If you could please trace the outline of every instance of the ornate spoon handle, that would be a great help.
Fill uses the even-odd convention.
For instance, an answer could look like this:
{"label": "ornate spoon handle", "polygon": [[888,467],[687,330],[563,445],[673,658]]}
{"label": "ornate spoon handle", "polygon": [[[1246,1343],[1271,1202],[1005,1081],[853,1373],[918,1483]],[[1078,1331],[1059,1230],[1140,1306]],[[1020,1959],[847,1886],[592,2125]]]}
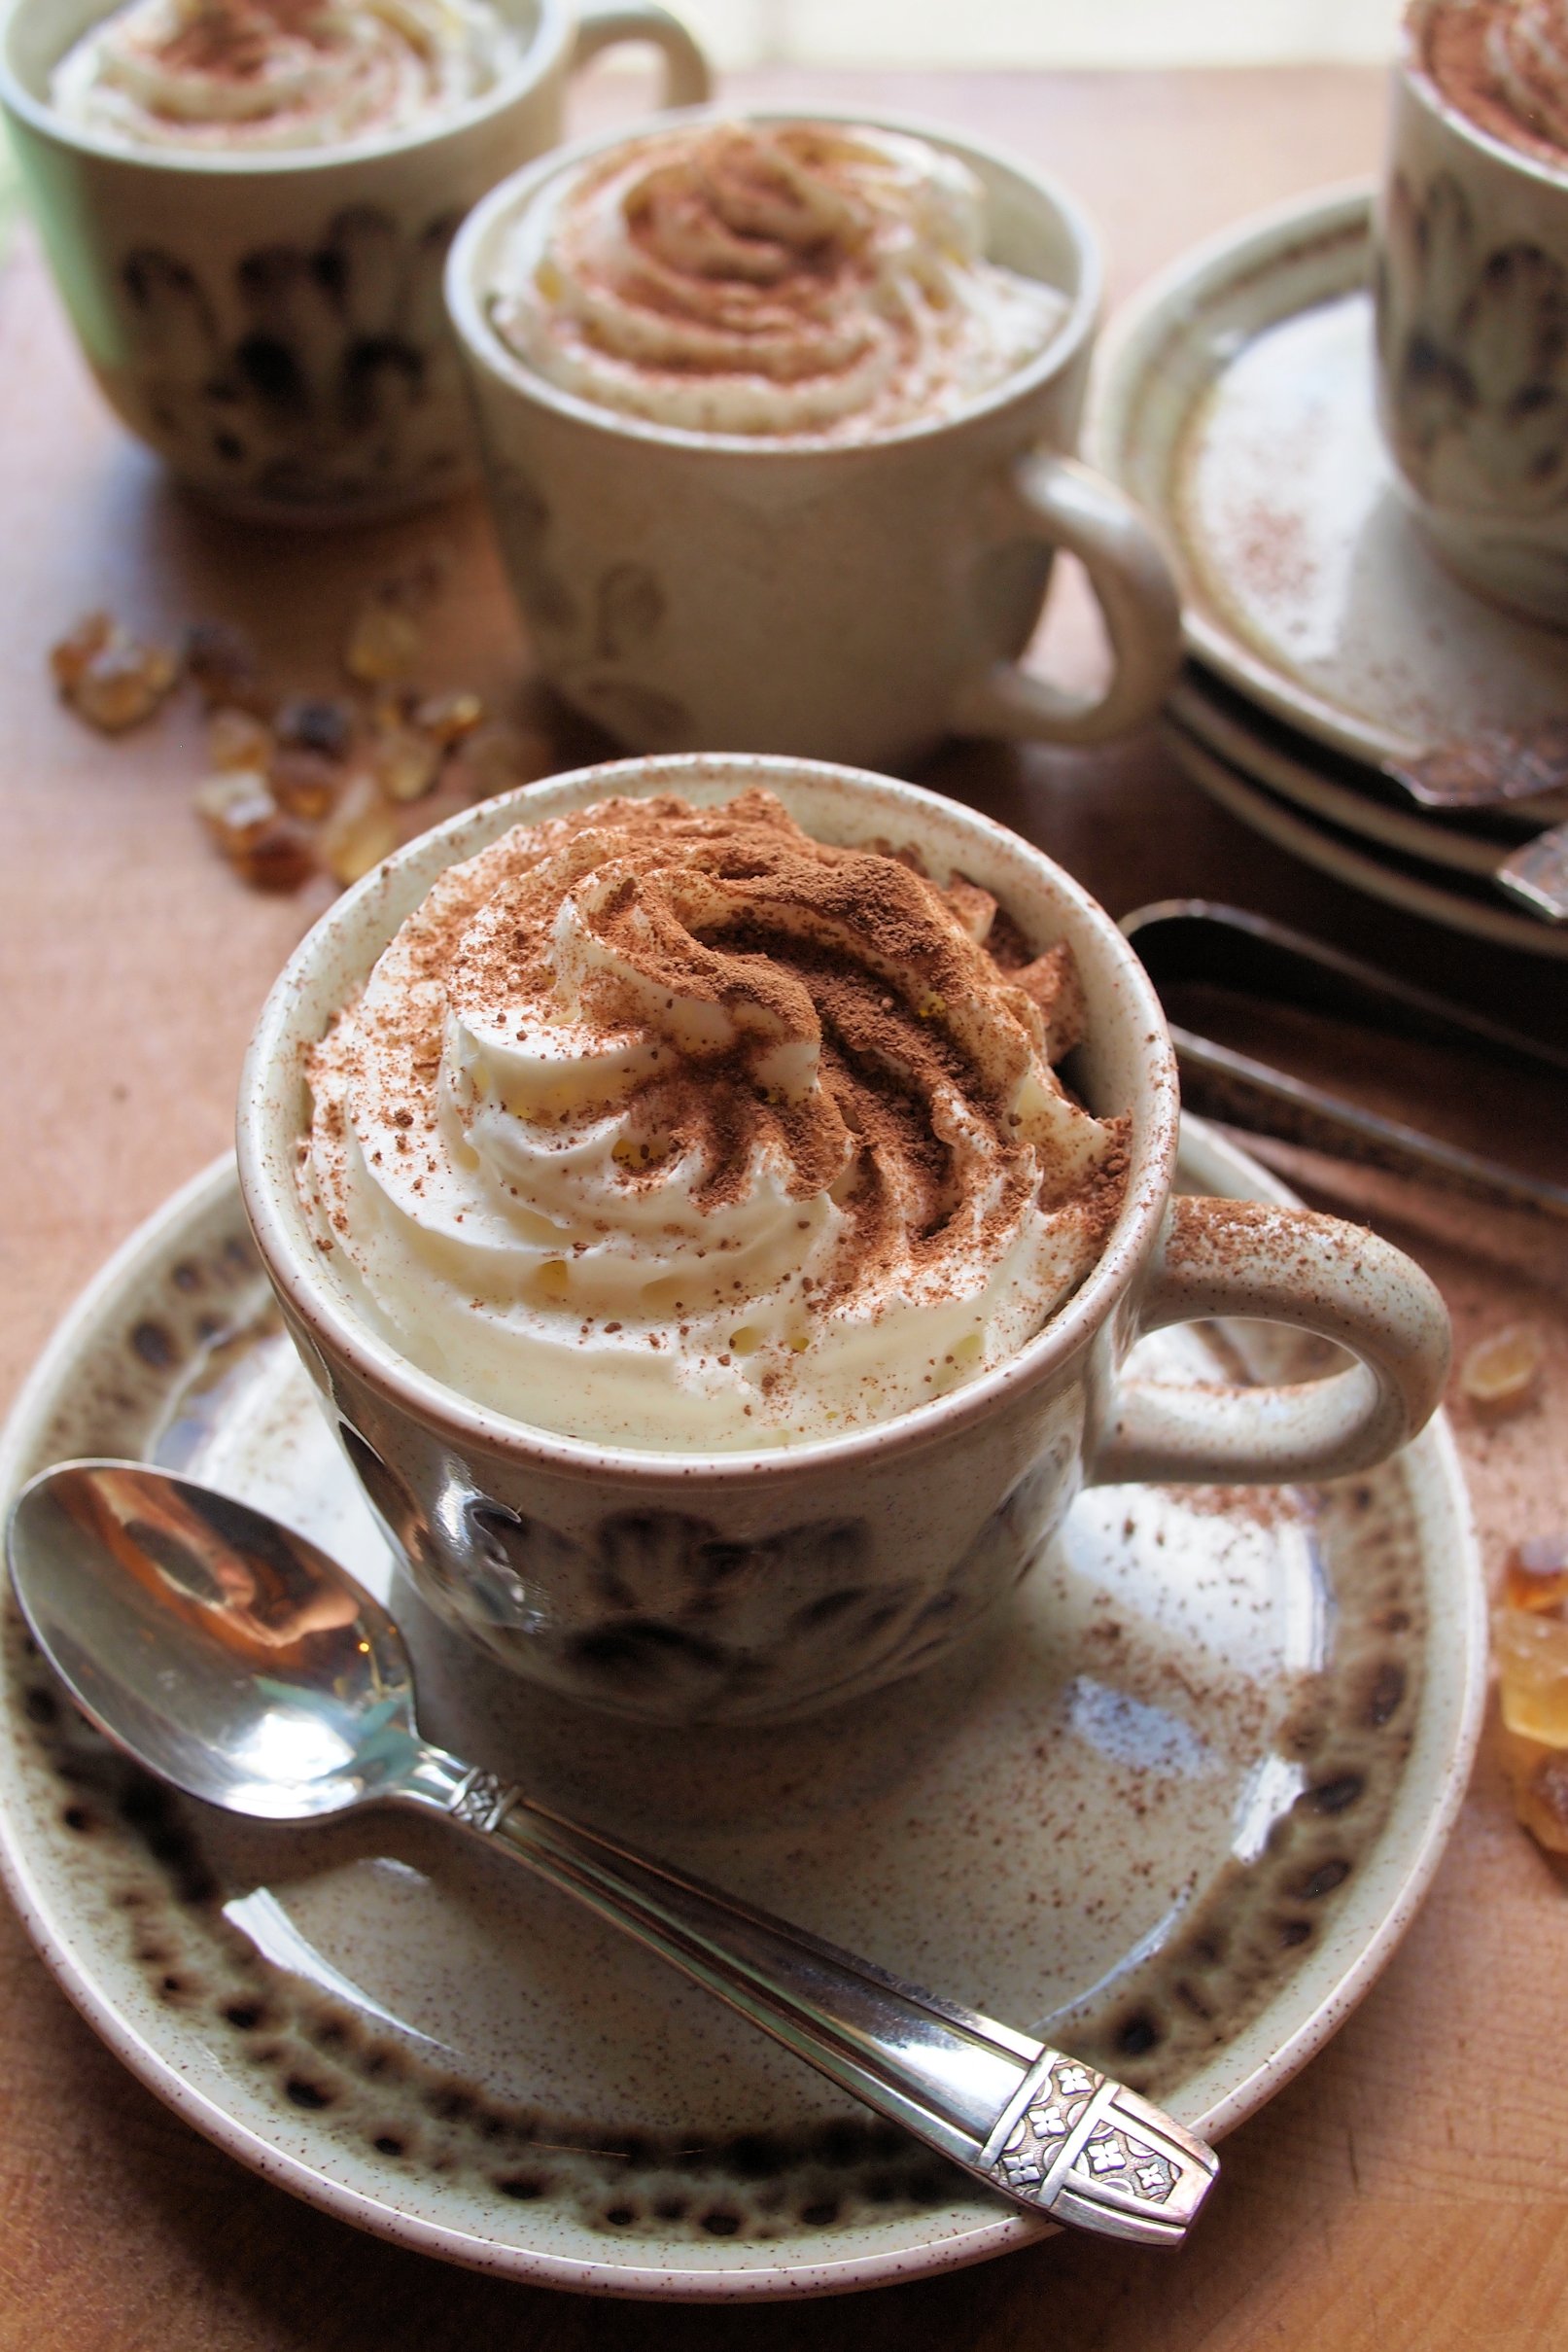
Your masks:
{"label": "ornate spoon handle", "polygon": [[401,1793],[405,1801],[443,1812],[476,1836],[497,1839],[516,1859],[660,1954],[852,2093],[1027,2209],[1109,2235],[1154,2245],[1179,2243],[1218,2170],[1214,2153],[1151,2104],[1092,2067],[989,2019],[948,2004],[822,1941],[567,1820],[498,1779],[428,1748]]}

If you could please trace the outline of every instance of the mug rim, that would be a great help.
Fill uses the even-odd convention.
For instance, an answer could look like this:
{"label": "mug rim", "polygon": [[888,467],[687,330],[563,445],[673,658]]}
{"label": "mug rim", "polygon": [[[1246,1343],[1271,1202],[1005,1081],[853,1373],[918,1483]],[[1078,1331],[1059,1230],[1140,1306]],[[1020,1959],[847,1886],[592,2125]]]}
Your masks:
{"label": "mug rim", "polygon": [[1434,120],[1480,154],[1545,189],[1568,198],[1568,154],[1560,165],[1517,147],[1479,123],[1450,98],[1428,67],[1425,55],[1425,31],[1428,20],[1452,0],[1417,0],[1401,23],[1397,71],[1407,89]]}
{"label": "mug rim", "polygon": [[[456,815],[394,853],[329,907],[305,934],[268,993],[241,1068],[236,1135],[240,1194],[263,1265],[301,1323],[365,1383],[421,1426],[461,1447],[547,1465],[555,1473],[683,1488],[693,1482],[772,1486],[876,1457],[916,1453],[952,1436],[1058,1372],[1106,1325],[1154,1244],[1168,1197],[1178,1142],[1179,1093],[1174,1053],[1153,982],[1108,914],[1065,869],[1010,827],[927,789],[847,765],[782,755],[676,753],[588,765],[520,788]],[[530,821],[530,798],[572,797],[590,777],[605,795],[642,778],[650,790],[675,790],[703,769],[733,779],[735,792],[780,780],[875,787],[878,798],[906,806],[917,828],[927,811],[958,823],[1027,860],[1096,936],[1131,997],[1126,1015],[1142,1067],[1133,1109],[1144,1111],[1147,1132],[1131,1159],[1124,1201],[1109,1237],[1083,1282],[1031,1339],[1003,1361],[940,1397],[845,1432],[773,1447],[715,1451],[647,1449],[570,1436],[485,1407],[416,1364],[355,1311],[290,1231],[298,1134],[270,1091],[273,1074],[304,1045],[297,1009],[311,974],[390,877],[478,826],[485,836],[464,853],[474,856],[511,823]],[[447,855],[434,873],[459,860]]]}
{"label": "mug rim", "polygon": [[[465,217],[445,260],[443,285],[446,312],[466,361],[483,368],[508,389],[584,426],[670,449],[744,454],[775,466],[798,459],[852,461],[875,450],[928,440],[1026,400],[1071,366],[1093,338],[1104,305],[1104,264],[1098,233],[1086,210],[1063,184],[1010,150],[929,119],[851,106],[727,106],[711,100],[699,106],[665,110],[625,126],[590,134],[530,160],[490,189]],[[597,404],[544,378],[516,355],[493,328],[477,286],[476,252],[502,215],[514,206],[520,215],[554,176],[575,170],[600,153],[691,123],[727,121],[854,123],[919,139],[969,162],[980,158],[1011,175],[1053,208],[1069,232],[1080,261],[1079,283],[1062,322],[1041,353],[949,415],[916,420],[847,439],[829,436],[719,433],[668,425]]]}
{"label": "mug rim", "polygon": [[[47,5],[47,0],[0,0],[0,104],[39,135],[110,162],[150,171],[170,170],[234,181],[252,173],[266,177],[337,169],[379,161],[430,147],[444,138],[470,129],[540,87],[567,53],[577,18],[574,0],[533,0],[538,13],[534,33],[511,69],[500,75],[491,88],[429,123],[366,139],[251,154],[180,148],[144,149],[117,141],[68,120],[52,103],[35,95],[11,62],[13,35],[23,18]],[[119,0],[108,0],[94,23],[113,14]]]}

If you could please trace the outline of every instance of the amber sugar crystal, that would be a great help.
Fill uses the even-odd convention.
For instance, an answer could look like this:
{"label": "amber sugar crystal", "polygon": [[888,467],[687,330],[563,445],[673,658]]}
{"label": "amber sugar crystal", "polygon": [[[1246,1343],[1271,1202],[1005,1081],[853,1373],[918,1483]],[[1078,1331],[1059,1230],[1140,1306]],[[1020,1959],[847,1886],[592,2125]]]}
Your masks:
{"label": "amber sugar crystal", "polygon": [[1568,1852],[1568,1530],[1525,1540],[1514,1548],[1505,1566],[1501,1602],[1492,1617],[1492,1640],[1500,1689],[1503,1751],[1518,1817],[1539,1843],[1552,1852]]}
{"label": "amber sugar crystal", "polygon": [[1541,1377],[1543,1351],[1540,1334],[1527,1324],[1511,1324],[1479,1340],[1465,1355],[1460,1368],[1460,1387],[1467,1401],[1481,1414],[1501,1416],[1519,1409],[1533,1399]]}
{"label": "amber sugar crystal", "polygon": [[399,845],[400,833],[396,811],[383,795],[373,776],[363,774],[351,778],[333,811],[323,825],[316,838],[317,856],[322,866],[340,884],[347,885],[360,879]]}
{"label": "amber sugar crystal", "polygon": [[104,733],[122,733],[143,722],[158,709],[180,680],[180,661],[167,648],[139,641],[105,613],[95,612],[85,616],[51,649],[51,670],[66,700],[80,717]]}

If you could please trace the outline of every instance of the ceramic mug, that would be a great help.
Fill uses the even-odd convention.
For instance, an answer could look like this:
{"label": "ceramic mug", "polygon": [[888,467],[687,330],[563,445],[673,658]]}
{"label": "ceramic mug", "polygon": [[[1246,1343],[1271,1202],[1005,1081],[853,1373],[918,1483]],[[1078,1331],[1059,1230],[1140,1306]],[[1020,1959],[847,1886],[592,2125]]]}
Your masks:
{"label": "ceramic mug", "polygon": [[[464,225],[447,264],[446,297],[474,392],[486,475],[504,555],[543,672],[560,693],[633,751],[694,748],[780,752],[900,767],[951,730],[1063,742],[1104,740],[1153,717],[1179,662],[1179,615],[1171,575],[1147,526],[1126,496],[1073,460],[1101,293],[1101,268],[1092,228],[1065,192],[987,147],[922,125],[865,114],[830,116],[922,137],[962,158],[988,191],[992,259],[1049,281],[1068,297],[1067,316],[1044,353],[956,415],[839,444],[671,429],[597,407],[540,378],[509,350],[491,324],[487,297],[515,223],[565,173],[632,133],[586,141],[498,187]],[[1037,621],[1059,546],[1082,558],[1108,627],[1115,672],[1103,696],[1075,699],[1017,664]]]}
{"label": "ceramic mug", "polygon": [[[869,774],[784,758],[674,756],[593,767],[490,801],[410,844],[334,904],[306,937],[268,998],[245,1064],[239,1106],[239,1170],[246,1210],[289,1329],[369,1499],[434,1607],[524,1675],[605,1708],[665,1721],[762,1720],[803,1713],[916,1670],[963,1639],[1033,1565],[1084,1480],[1245,1483],[1330,1477],[1376,1462],[1420,1428],[1438,1400],[1447,1362],[1447,1316],[1425,1275],[1367,1231],[1308,1211],[1170,1194],[1179,1122],[1176,1068],[1156,996],[1132,949],[1089,895],[1038,851],[993,822],[928,792]],[[537,823],[616,793],[679,792],[708,805],[764,785],[819,839],[915,845],[938,879],[959,870],[996,895],[1037,949],[1069,939],[1087,994],[1087,1034],[1072,1077],[1096,1113],[1131,1115],[1131,1165],[1124,1206],[1099,1260],[1080,1289],[1026,1347],[990,1372],[889,1422],[763,1453],[676,1454],[583,1442],[484,1410],[410,1362],[363,1316],[333,1261],[315,1247],[296,1188],[297,1156],[310,1120],[304,1057],[438,873],[517,824]],[[1121,1365],[1140,1331],[1216,1314],[1272,1318],[1319,1332],[1356,1354],[1356,1366],[1302,1388],[1173,1388],[1123,1378]]]}
{"label": "ceramic mug", "polygon": [[355,145],[252,154],[125,147],[64,122],[49,102],[49,75],[63,53],[106,11],[105,0],[5,0],[0,9],[0,96],[49,258],[88,364],[120,417],[186,480],[233,509],[270,520],[334,520],[393,512],[449,493],[472,474],[471,424],[440,300],[441,266],[457,222],[497,179],[560,139],[566,84],[573,69],[613,42],[650,41],[663,53],[668,102],[682,105],[707,94],[708,68],[689,33],[654,0],[576,10],[569,0],[494,0],[500,15],[522,34],[523,53],[489,92],[433,123]]}
{"label": "ceramic mug", "polygon": [[1463,581],[1496,601],[1538,618],[1568,625],[1568,153],[1559,163],[1495,136],[1451,102],[1426,66],[1431,19],[1453,0],[1417,0],[1404,30],[1386,176],[1375,217],[1378,415],[1405,497],[1444,561]]}

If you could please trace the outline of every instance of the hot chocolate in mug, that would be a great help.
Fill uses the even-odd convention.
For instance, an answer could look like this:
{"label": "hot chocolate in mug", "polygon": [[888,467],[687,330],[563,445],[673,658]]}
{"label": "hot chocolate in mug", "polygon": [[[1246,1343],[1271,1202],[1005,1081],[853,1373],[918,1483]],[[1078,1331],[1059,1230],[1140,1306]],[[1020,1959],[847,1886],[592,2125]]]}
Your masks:
{"label": "hot chocolate in mug", "polygon": [[[760,750],[899,768],[950,731],[1082,744],[1113,737],[1153,718],[1181,658],[1178,602],[1167,561],[1136,508],[1073,457],[1103,287],[1098,245],[1086,218],[1063,189],[972,139],[888,118],[815,113],[809,123],[924,148],[974,176],[984,195],[989,261],[1061,296],[1059,320],[1042,348],[959,407],[854,437],[697,430],[606,407],[548,378],[520,357],[497,324],[520,236],[583,170],[637,150],[660,125],[578,144],[497,188],[463,226],[447,265],[446,297],[474,392],[486,478],[504,555],[541,670],[558,691],[632,750]],[[1038,619],[1059,547],[1082,559],[1112,642],[1112,677],[1101,695],[1074,697],[1018,662]],[[695,142],[727,119],[689,113],[675,126]],[[761,110],[745,121],[760,130],[797,119]],[[808,254],[807,279],[827,266]]]}
{"label": "hot chocolate in mug", "polygon": [[52,271],[88,365],[118,415],[184,479],[231,509],[270,521],[335,521],[396,512],[449,494],[472,475],[471,421],[441,302],[441,268],[457,223],[495,181],[559,140],[567,84],[574,69],[613,42],[650,42],[664,53],[667,102],[683,105],[707,95],[708,68],[689,33],[655,0],[575,8],[570,0],[472,0],[498,17],[508,50],[492,85],[473,96],[374,134],[316,145],[135,144],[68,116],[51,97],[52,78],[64,54],[110,13],[103,0],[0,0],[0,99]]}
{"label": "hot chocolate in mug", "polygon": [[[909,785],[822,763],[741,756],[647,758],[580,771],[489,802],[410,844],[338,901],[308,934],[269,997],[245,1063],[239,1109],[239,1167],[247,1212],[290,1332],[365,1491],[432,1605],[518,1672],[593,1705],[662,1721],[765,1720],[806,1713],[919,1669],[966,1637],[1035,1563],[1084,1481],[1262,1483],[1332,1477],[1377,1462],[1418,1430],[1438,1402],[1448,1357],[1447,1316],[1430,1281],[1407,1257],[1366,1230],[1303,1210],[1172,1195],[1179,1109],[1175,1063],[1155,993],[1132,950],[1100,908],[1040,852],[993,822]],[[791,1443],[702,1454],[587,1441],[508,1418],[413,1362],[364,1306],[309,1212],[300,1175],[310,1152],[309,1055],[438,876],[503,835],[615,797],[672,794],[704,808],[762,786],[817,841],[913,850],[939,884],[958,875],[993,895],[1035,950],[1066,941],[1083,986],[1085,1027],[1070,1078],[1092,1113],[1126,1121],[1127,1171],[1120,1209],[1085,1277],[1036,1332],[992,1367],[891,1418]],[[1299,1387],[1166,1387],[1123,1373],[1140,1332],[1210,1315],[1255,1316],[1304,1326],[1350,1351],[1354,1366]],[[567,1370],[559,1420],[572,1419]]]}

